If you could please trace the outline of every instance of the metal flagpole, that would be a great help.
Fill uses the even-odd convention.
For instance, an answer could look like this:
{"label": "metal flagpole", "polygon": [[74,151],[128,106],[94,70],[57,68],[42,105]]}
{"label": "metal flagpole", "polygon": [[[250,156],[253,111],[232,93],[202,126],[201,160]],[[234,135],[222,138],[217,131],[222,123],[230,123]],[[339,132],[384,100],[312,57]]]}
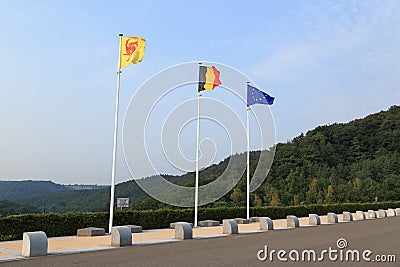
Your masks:
{"label": "metal flagpole", "polygon": [[250,194],[249,190],[250,184],[250,144],[250,122],[249,118],[250,108],[248,105],[246,109],[247,117],[247,177],[246,181],[247,187],[246,193],[247,199],[247,219],[251,218],[250,217]]}
{"label": "metal flagpole", "polygon": [[[200,100],[201,94],[199,90],[198,93],[198,109],[197,124],[196,143],[196,169],[195,188],[195,208],[194,223],[194,227],[198,227],[198,212],[199,184],[199,145],[200,125]],[[201,63],[199,63],[200,67]]]}
{"label": "metal flagpole", "polygon": [[[248,106],[246,107],[247,119],[247,164],[247,168],[246,187],[246,193],[247,215],[247,219],[251,218],[250,217],[250,194],[249,190],[250,184],[250,141],[250,118],[249,120],[250,107]],[[249,82],[247,82],[247,85],[249,85]],[[247,90],[247,95],[248,93],[248,88]]]}
{"label": "metal flagpole", "polygon": [[196,171],[195,190],[195,212],[194,223],[194,227],[197,227],[198,223],[198,212],[199,184],[199,144],[200,124],[200,99],[201,95],[199,91],[198,93],[198,108],[197,127],[196,147]]}
{"label": "metal flagpole", "polygon": [[110,209],[109,228],[109,232],[111,235],[111,229],[113,225],[114,200],[115,190],[115,182],[116,160],[117,144],[118,122],[119,98],[120,86],[121,62],[121,42],[123,34],[121,32],[119,35],[120,39],[119,54],[118,62],[117,81],[116,105],[115,114],[115,119],[114,138],[113,147],[112,168],[111,193],[110,200]]}

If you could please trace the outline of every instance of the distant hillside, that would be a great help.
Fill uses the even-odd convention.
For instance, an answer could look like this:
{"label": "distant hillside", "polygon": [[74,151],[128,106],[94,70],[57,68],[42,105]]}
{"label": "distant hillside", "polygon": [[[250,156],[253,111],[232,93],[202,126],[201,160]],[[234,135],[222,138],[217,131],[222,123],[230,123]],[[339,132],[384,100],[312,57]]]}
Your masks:
{"label": "distant hillside", "polygon": [[[251,195],[252,205],[293,205],[319,203],[365,202],[374,201],[376,196],[379,201],[400,201],[400,106],[392,106],[389,110],[370,115],[362,119],[358,119],[347,123],[337,123],[330,125],[320,126],[295,138],[291,142],[277,144],[275,158],[272,168],[263,185]],[[40,208],[55,212],[78,211],[107,211],[109,200],[109,188],[92,191],[88,190],[64,192],[44,196],[37,196],[21,199],[20,203],[30,204]],[[137,185],[135,181],[128,181],[116,186],[116,192],[115,197],[128,197],[135,208],[155,208],[165,205],[148,197]],[[209,205],[244,205],[246,188],[245,173],[236,187],[217,202]],[[229,159],[202,170],[200,174],[201,184],[215,180],[225,169]],[[177,184],[188,186],[194,186],[194,172],[179,176],[165,176],[171,181]],[[250,172],[252,174],[258,161],[259,152],[252,152],[250,156],[251,163]],[[147,177],[147,181],[151,181],[152,177]]]}
{"label": "distant hillside", "polygon": [[62,185],[55,183],[51,181],[37,181],[27,180],[25,181],[0,181],[0,199],[7,200],[14,200],[22,197],[26,197],[30,196],[50,193],[54,192],[65,191],[70,190],[70,189]]}
{"label": "distant hillside", "polygon": [[67,185],[63,185],[66,187],[73,190],[94,190],[103,189],[107,187],[109,187],[104,185],[90,184],[69,184]]}
{"label": "distant hillside", "polygon": [[0,200],[0,217],[4,217],[10,215],[20,214],[35,213],[41,213],[39,212],[41,211],[36,208],[19,204],[17,203],[6,200]]}
{"label": "distant hillside", "polygon": [[[109,210],[110,187],[96,190],[75,190],[59,192],[49,194],[34,196],[18,199],[19,203],[28,204],[36,207],[47,212],[53,212],[62,213],[72,211],[90,211],[94,212],[99,211],[105,211]],[[129,181],[116,185],[115,194],[116,198],[121,197],[130,197],[130,202],[141,202],[149,197],[138,187],[136,183],[132,181]]]}

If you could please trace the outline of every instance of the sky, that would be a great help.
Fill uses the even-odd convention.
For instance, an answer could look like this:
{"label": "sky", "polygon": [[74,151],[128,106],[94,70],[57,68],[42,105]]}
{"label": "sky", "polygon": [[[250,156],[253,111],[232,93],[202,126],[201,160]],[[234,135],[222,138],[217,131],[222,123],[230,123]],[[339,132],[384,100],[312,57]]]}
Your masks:
{"label": "sky", "polygon": [[[142,62],[122,69],[121,82],[116,183],[132,179],[125,163],[122,146],[123,124],[132,100],[151,78],[169,67],[188,62],[214,62],[216,66],[227,66],[240,72],[260,88],[276,98],[275,103],[266,111],[272,113],[275,142],[285,142],[320,125],[351,121],[400,103],[400,1],[370,1],[217,1],[42,1],[0,0],[0,7],[0,157],[0,180],[49,180],[66,184],[110,184],[112,157],[119,35],[144,37],[147,41],[145,55]],[[220,147],[203,165],[219,161],[230,154],[223,129],[202,120],[203,126],[201,134],[203,139],[214,138],[205,151]],[[182,169],[191,169],[195,153],[195,140],[192,133],[197,125],[191,120],[178,143],[183,145],[185,157],[193,160]],[[168,97],[183,102],[196,100],[196,85],[182,94],[172,93]],[[224,102],[223,89],[206,97]],[[162,162],[166,157],[150,148],[149,152],[157,162]],[[174,110],[172,103],[159,110],[158,114],[167,114]],[[229,84],[234,76],[225,75],[221,70],[221,82]],[[149,135],[145,142],[153,143],[160,139],[159,134]],[[145,99],[153,99],[155,90],[144,91]],[[252,149],[268,148],[258,144],[255,138],[250,145]],[[171,173],[171,169],[162,164],[158,172]],[[234,107],[241,120],[245,120],[245,113]],[[157,131],[161,127],[156,124],[149,132]],[[139,176],[151,173],[144,169]],[[196,104],[190,106],[196,112]]]}

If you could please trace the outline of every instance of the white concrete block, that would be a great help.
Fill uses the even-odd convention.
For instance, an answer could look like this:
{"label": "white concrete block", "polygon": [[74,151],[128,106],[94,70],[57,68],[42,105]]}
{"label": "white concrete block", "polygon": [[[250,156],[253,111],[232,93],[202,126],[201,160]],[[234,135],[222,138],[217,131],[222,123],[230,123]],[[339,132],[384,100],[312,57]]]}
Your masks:
{"label": "white concrete block", "polygon": [[260,230],[272,230],[274,229],[273,222],[269,217],[258,217],[258,218],[260,225]]}
{"label": "white concrete block", "polygon": [[375,211],[373,210],[368,210],[368,218],[373,219],[377,218],[377,215]]}
{"label": "white concrete block", "polygon": [[175,229],[175,226],[180,223],[186,223],[190,224],[191,227],[193,227],[193,223],[183,222],[172,222],[174,223],[170,223],[170,227],[171,229]]}
{"label": "white concrete block", "polygon": [[389,208],[387,211],[387,216],[390,217],[396,216],[396,212],[395,209],[393,209]]}
{"label": "white concrete block", "polygon": [[132,237],[131,228],[130,228],[127,226],[114,226],[116,227],[112,227],[111,234],[111,245],[117,247],[131,246],[132,244]]}
{"label": "white concrete block", "polygon": [[251,217],[250,219],[250,223],[256,222],[260,222],[260,218],[263,218],[261,217]]}
{"label": "white concrete block", "polygon": [[22,255],[24,257],[28,257],[43,256],[47,255],[48,251],[48,241],[46,233],[42,231],[39,231],[35,232],[27,232],[23,233]]}
{"label": "white concrete block", "polygon": [[320,225],[321,223],[320,217],[316,214],[309,214],[309,224],[312,225]]}
{"label": "white concrete block", "polygon": [[353,221],[353,218],[352,213],[348,212],[344,211],[346,212],[343,212],[343,221],[348,222]]}
{"label": "white concrete block", "polygon": [[387,217],[387,214],[385,210],[381,209],[379,209],[378,212],[378,218],[383,218]]}
{"label": "white concrete block", "polygon": [[356,211],[356,214],[357,220],[365,220],[366,218],[365,213],[362,211]]}
{"label": "white concrete block", "polygon": [[208,227],[219,226],[220,224],[220,222],[215,220],[202,220],[204,221],[199,221],[198,225],[201,227]]}
{"label": "white concrete block", "polygon": [[250,220],[249,219],[239,218],[235,218],[232,220],[236,221],[237,224],[249,224],[250,222]]}
{"label": "white concrete block", "polygon": [[179,223],[175,223],[175,239],[182,239],[180,240],[192,239],[193,237],[192,227],[191,224],[184,222],[177,222]]}
{"label": "white concrete block", "polygon": [[297,217],[292,215],[288,215],[287,218],[287,227],[290,228],[294,228],[299,227],[299,221]]}
{"label": "white concrete block", "polygon": [[400,216],[400,208],[396,208],[395,210],[396,214],[396,216]]}
{"label": "white concrete block", "polygon": [[328,221],[328,223],[332,223],[333,224],[338,223],[338,216],[334,213],[328,213],[327,217]]}
{"label": "white concrete block", "polygon": [[133,233],[141,233],[142,231],[142,226],[134,225],[123,225],[125,226],[129,228],[130,228],[132,234]]}
{"label": "white concrete block", "polygon": [[236,221],[232,219],[226,219],[224,220],[223,221],[223,234],[238,234],[238,225]]}

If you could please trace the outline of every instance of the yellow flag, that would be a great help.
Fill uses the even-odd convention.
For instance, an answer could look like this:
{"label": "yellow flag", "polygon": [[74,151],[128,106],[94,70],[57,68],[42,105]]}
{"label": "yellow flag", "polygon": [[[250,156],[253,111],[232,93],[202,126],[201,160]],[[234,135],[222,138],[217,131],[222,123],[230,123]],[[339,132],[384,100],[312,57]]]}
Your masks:
{"label": "yellow flag", "polygon": [[142,38],[138,37],[123,37],[121,38],[120,49],[120,68],[127,66],[132,63],[135,64],[142,61],[142,59],[144,56],[144,51],[146,43],[146,40]]}

